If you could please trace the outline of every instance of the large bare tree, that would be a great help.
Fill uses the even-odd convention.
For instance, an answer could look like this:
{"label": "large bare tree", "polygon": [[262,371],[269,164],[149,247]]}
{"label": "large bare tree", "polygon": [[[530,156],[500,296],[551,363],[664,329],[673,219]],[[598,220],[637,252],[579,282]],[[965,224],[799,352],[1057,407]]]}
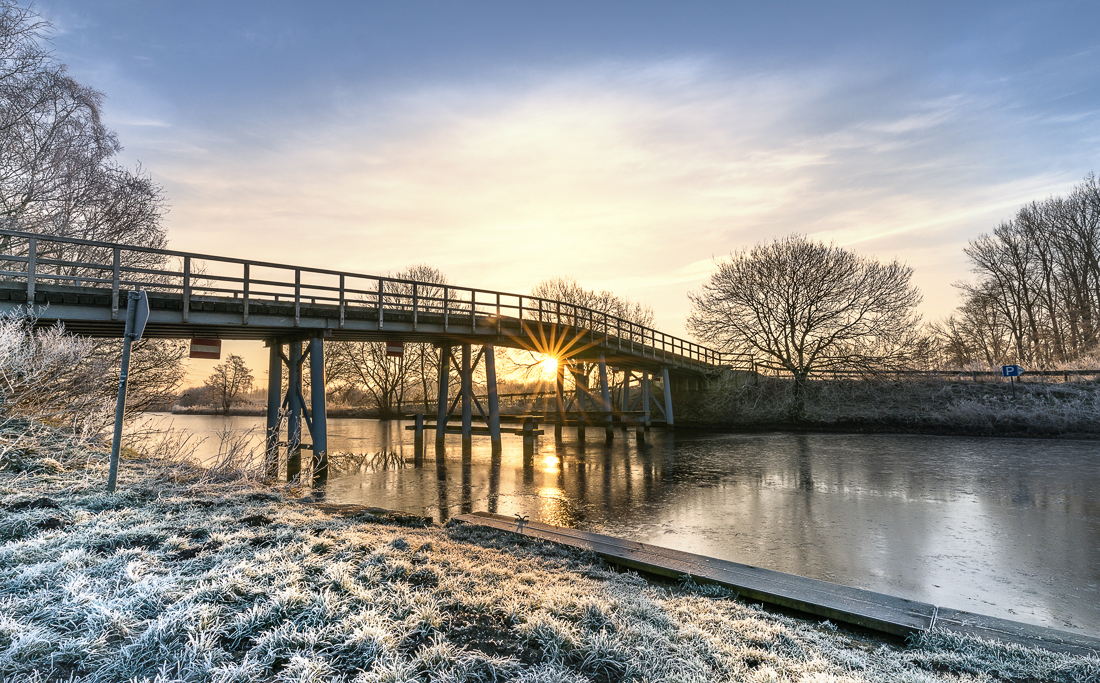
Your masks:
{"label": "large bare tree", "polygon": [[[161,247],[167,242],[160,218],[164,212],[162,190],[139,169],[131,172],[116,161],[122,148],[114,132],[102,122],[102,92],[78,83],[44,46],[51,26],[11,0],[0,0],[0,225],[9,229]],[[81,256],[85,247],[66,246],[56,254],[41,254],[52,257]],[[157,261],[157,256],[127,255],[131,259]]]}
{"label": "large bare tree", "polygon": [[718,269],[700,291],[689,294],[692,307],[686,326],[697,338],[727,351],[749,354],[759,361],[792,373],[797,397],[810,373],[832,370],[872,371],[907,366],[926,348],[914,309],[922,297],[910,282],[912,269],[900,262],[880,263],[834,245],[828,245],[797,234],[732,254],[729,260],[718,263]]}
{"label": "large bare tree", "polygon": [[[130,171],[119,164],[116,156],[122,149],[115,134],[102,121],[103,94],[74,80],[46,47],[51,26],[32,11],[9,0],[0,0],[0,227],[29,232],[163,248],[168,244],[162,221],[164,210],[163,190],[139,168]],[[131,399],[127,405],[138,408],[154,404],[175,393],[182,376],[183,347],[176,341],[144,340],[133,349]],[[40,265],[41,272],[76,278],[103,275],[102,271],[87,268],[80,263],[111,263],[110,249],[40,242],[38,258],[68,261],[71,265]],[[97,340],[87,359],[118,369],[121,345],[115,340]],[[166,262],[161,255],[123,251],[123,265],[157,269]],[[28,248],[25,241],[0,238],[0,250],[22,256]]]}

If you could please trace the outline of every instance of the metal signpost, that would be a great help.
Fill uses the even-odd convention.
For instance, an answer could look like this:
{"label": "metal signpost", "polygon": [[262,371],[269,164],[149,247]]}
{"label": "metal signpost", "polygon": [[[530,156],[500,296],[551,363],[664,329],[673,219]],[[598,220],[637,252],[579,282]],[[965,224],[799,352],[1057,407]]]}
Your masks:
{"label": "metal signpost", "polygon": [[146,292],[142,290],[128,292],[120,376],[109,471],[108,492],[113,493],[116,487],[125,403],[131,346],[132,342],[141,339],[144,329],[149,317],[149,306]]}
{"label": "metal signpost", "polygon": [[1002,368],[1002,377],[1006,377],[1010,379],[1010,383],[1012,387],[1012,396],[1015,401],[1015,378],[1021,376],[1026,372],[1024,368],[1018,365],[1004,365]]}

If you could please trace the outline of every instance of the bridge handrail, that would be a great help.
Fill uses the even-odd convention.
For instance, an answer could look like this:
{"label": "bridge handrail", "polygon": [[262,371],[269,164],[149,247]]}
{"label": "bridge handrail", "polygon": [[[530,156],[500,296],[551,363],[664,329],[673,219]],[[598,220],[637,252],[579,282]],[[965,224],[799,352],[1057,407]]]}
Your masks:
{"label": "bridge handrail", "polygon": [[[563,324],[586,329],[592,335],[603,334],[609,341],[613,332],[621,344],[628,340],[631,348],[639,343],[644,356],[647,346],[655,359],[658,353],[677,355],[717,367],[730,365],[743,355],[726,353],[660,331],[608,313],[566,302],[522,294],[336,270],[68,237],[0,229],[0,244],[5,252],[9,251],[10,238],[27,240],[27,256],[0,253],[0,261],[28,264],[26,272],[0,268],[0,275],[27,278],[28,295],[33,296],[35,279],[111,284],[116,311],[119,288],[124,285],[164,288],[173,291],[182,291],[186,303],[197,292],[217,292],[262,301],[292,294],[297,308],[303,299],[328,301],[339,305],[342,313],[347,305],[365,305],[377,308],[381,314],[395,310],[405,312],[441,313],[446,321],[448,316],[476,318],[479,309],[494,308],[498,320],[502,309],[514,311],[521,324],[526,320]],[[113,254],[112,263],[95,263],[86,256],[75,261],[38,254],[38,242],[56,243],[110,250]],[[239,265],[245,267],[242,277],[193,272],[194,262]],[[248,272],[253,268],[293,271],[294,283],[250,277]],[[159,264],[122,265],[122,251],[160,256]],[[302,283],[302,274],[340,277],[340,286]],[[181,282],[141,282],[122,278],[123,274],[149,275],[160,278],[181,278]],[[348,288],[345,283],[348,278],[377,282],[377,289]],[[85,274],[61,274],[61,266],[101,272],[98,277]],[[173,271],[159,265],[171,258],[183,259],[182,271]],[[267,287],[293,289],[286,292],[249,290],[255,284]],[[410,291],[386,291],[386,282],[406,286]],[[39,265],[57,266],[57,274],[37,271]],[[241,289],[227,289],[214,283],[241,283]],[[479,295],[493,300],[479,302]],[[460,298],[462,293],[468,293],[469,299]]]}

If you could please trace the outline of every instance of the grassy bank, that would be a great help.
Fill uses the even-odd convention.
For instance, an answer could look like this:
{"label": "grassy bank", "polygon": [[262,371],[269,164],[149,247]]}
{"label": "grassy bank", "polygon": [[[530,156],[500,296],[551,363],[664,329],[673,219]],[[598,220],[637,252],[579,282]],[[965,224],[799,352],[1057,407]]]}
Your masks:
{"label": "grassy bank", "polygon": [[790,379],[761,378],[754,382],[712,382],[704,392],[683,394],[675,408],[678,425],[753,430],[766,429],[832,431],[902,432],[961,435],[1100,438],[1100,385],[1093,382],[1023,382],[1016,385],[1015,398],[1008,383],[911,379],[811,380],[804,389],[802,414],[795,420],[791,415],[796,399]]}
{"label": "grassy bank", "polygon": [[173,681],[591,681],[848,681],[1029,680],[1088,681],[1100,678],[1100,660],[992,644],[935,633],[908,644],[885,642],[819,622],[772,614],[720,590],[653,584],[634,574],[615,573],[590,555],[472,527],[407,526],[409,521],[360,513],[342,516],[291,489],[265,489],[251,483],[246,473],[225,468],[215,473],[154,458],[125,460],[118,495],[106,494],[104,449],[45,427],[9,422],[0,434],[0,680]]}

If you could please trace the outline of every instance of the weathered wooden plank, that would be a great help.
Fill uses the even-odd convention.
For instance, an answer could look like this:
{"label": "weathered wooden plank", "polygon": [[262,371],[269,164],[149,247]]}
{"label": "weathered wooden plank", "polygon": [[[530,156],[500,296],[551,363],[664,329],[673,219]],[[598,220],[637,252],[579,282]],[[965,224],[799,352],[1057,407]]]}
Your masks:
{"label": "weathered wooden plank", "polygon": [[695,581],[715,583],[731,588],[743,597],[901,636],[928,630],[934,626],[969,635],[1080,654],[1100,654],[1100,639],[937,607],[931,604],[719,559],[583,531],[535,522],[518,523],[516,519],[483,512],[454,517],[458,521],[485,526],[576,547],[593,552],[609,562],[641,571],[675,578],[690,577]]}
{"label": "weathered wooden plank", "polygon": [[[790,608],[836,620],[903,636],[929,627],[935,608],[931,605],[769,570],[607,536],[533,522],[525,524],[518,533],[589,550],[613,563],[674,578],[687,576],[699,581],[716,583],[732,588],[744,597]],[[517,532],[517,522],[504,516],[476,513],[455,517],[461,521]]]}
{"label": "weathered wooden plank", "polygon": [[935,627],[959,633],[1031,647],[1037,646],[1052,650],[1076,654],[1093,655],[1100,655],[1100,639],[1074,633],[947,608],[939,607]]}

